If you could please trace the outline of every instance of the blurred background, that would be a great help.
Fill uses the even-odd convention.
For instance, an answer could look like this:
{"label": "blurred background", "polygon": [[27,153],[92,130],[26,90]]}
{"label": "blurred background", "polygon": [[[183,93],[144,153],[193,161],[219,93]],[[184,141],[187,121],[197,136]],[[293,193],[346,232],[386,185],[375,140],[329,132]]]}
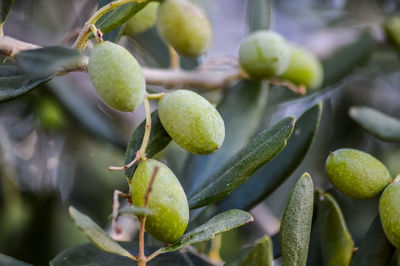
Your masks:
{"label": "blurred background", "polygon": [[[86,73],[71,73],[65,76],[57,77],[21,98],[0,105],[0,252],[35,265],[46,265],[60,251],[87,241],[81,232],[74,227],[67,210],[70,204],[88,215],[103,228],[109,228],[113,189],[129,192],[123,172],[109,172],[108,165],[123,165],[126,146],[133,131],[144,118],[143,106],[131,113],[122,113],[109,108],[98,98]],[[290,191],[298,177],[305,171],[310,173],[316,187],[331,191],[342,207],[348,227],[357,246],[377,213],[377,199],[363,201],[351,199],[333,190],[324,171],[325,160],[330,151],[345,147],[351,147],[369,152],[384,162],[394,176],[400,172],[400,145],[382,142],[364,131],[348,116],[349,106],[366,105],[400,118],[400,61],[397,53],[387,42],[381,26],[385,18],[400,10],[399,0],[293,0],[272,1],[270,28],[282,34],[291,42],[305,46],[322,60],[325,72],[324,87],[301,97],[281,87],[270,87],[259,129],[267,128],[287,115],[298,116],[320,100],[324,103],[320,126],[311,148],[303,162],[286,182],[267,199],[251,211],[256,222],[222,235],[221,259],[228,260],[243,246],[266,234],[273,235],[278,232],[280,219]],[[18,0],[14,5],[4,29],[5,35],[43,46],[57,45],[68,46],[75,40],[68,35],[78,31],[97,8],[97,0]],[[209,52],[198,60],[182,58],[183,68],[191,69],[217,56],[237,56],[240,42],[249,32],[252,10],[248,8],[248,0],[193,0],[206,11],[213,25],[214,39]],[[153,67],[169,67],[168,49],[158,37],[156,29],[152,29],[134,37],[122,37],[120,42],[132,52],[142,65]],[[187,153],[173,143],[157,157],[168,164],[180,179]],[[120,219],[121,226],[128,229],[119,239],[133,239],[137,230],[134,217]],[[217,104],[222,91],[203,94]],[[311,240],[310,251],[318,253],[319,242]],[[320,265],[316,262],[309,261],[309,265]]]}

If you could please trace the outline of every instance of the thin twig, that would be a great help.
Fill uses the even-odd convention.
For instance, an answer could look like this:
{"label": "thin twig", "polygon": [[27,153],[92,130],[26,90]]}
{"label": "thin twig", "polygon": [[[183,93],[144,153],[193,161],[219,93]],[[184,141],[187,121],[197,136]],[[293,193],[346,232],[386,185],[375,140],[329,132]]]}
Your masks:
{"label": "thin twig", "polygon": [[272,78],[267,81],[272,85],[281,86],[283,86],[289,89],[295,93],[297,94],[304,95],[306,94],[306,87],[303,85],[298,86],[289,81],[275,78]]}
{"label": "thin twig", "polygon": [[180,67],[180,57],[179,55],[171,45],[168,45],[170,58],[170,68],[175,69],[179,69]]}

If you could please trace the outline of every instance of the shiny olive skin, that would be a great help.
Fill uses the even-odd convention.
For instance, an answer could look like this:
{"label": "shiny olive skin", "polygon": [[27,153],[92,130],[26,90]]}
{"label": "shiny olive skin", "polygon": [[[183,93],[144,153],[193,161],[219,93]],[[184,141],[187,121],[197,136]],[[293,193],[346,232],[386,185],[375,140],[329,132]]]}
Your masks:
{"label": "shiny olive skin", "polygon": [[209,154],[216,151],[223,143],[225,135],[225,128],[223,119],[213,105],[200,95],[194,92],[186,90],[179,90],[165,94],[163,98],[159,100],[158,109],[160,120],[163,126],[167,132],[178,145],[191,152],[197,154]]}
{"label": "shiny olive skin", "polygon": [[146,231],[151,234],[154,238],[167,243],[171,243],[180,238],[186,229],[189,218],[189,209],[186,195],[181,185],[175,175],[167,166],[160,162],[153,159],[149,159],[140,163],[135,172],[131,182],[132,203],[136,206],[144,206],[146,192],[150,183],[150,181],[156,167],[158,167],[158,171],[153,184],[149,197],[148,207],[153,214],[147,216],[145,227]]}
{"label": "shiny olive skin", "polygon": [[285,71],[289,64],[290,54],[290,49],[285,39],[279,34],[273,31],[261,30],[253,33],[246,37],[242,42],[239,49],[239,62],[244,71],[252,78],[259,79],[268,78],[280,75]]}
{"label": "shiny olive skin", "polygon": [[142,103],[145,93],[145,79],[141,67],[133,56],[123,47],[117,44],[112,43],[108,41],[104,41],[95,45],[90,55],[89,59],[88,70],[90,78],[95,88],[97,93],[102,99],[106,103],[117,110],[126,112],[133,111],[136,107]]}
{"label": "shiny olive skin", "polygon": [[369,154],[359,150],[353,149],[339,149],[329,155],[326,161],[326,172],[329,179],[336,188],[344,194],[357,199],[366,199],[373,198],[380,194],[385,187],[391,182],[391,176],[387,168],[378,160]]}
{"label": "shiny olive skin", "polygon": [[391,243],[398,248],[400,248],[400,182],[394,182],[387,187],[383,192],[380,198],[379,203],[379,212],[382,225],[386,236]]}
{"label": "shiny olive skin", "polygon": [[181,55],[192,57],[197,57],[206,52],[210,45],[212,37],[212,31],[210,23],[207,17],[201,9],[187,0],[165,0],[160,4],[157,21],[157,27],[161,37],[175,49]]}

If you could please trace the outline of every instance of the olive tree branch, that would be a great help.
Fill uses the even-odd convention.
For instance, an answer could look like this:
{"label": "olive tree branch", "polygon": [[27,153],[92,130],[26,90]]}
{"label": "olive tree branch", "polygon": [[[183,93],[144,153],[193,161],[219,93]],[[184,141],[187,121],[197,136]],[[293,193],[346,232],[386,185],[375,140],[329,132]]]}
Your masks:
{"label": "olive tree branch", "polygon": [[86,46],[87,40],[90,35],[91,29],[100,17],[112,10],[122,5],[134,2],[139,3],[146,1],[147,0],[116,0],[118,1],[111,2],[98,10],[93,14],[91,18],[87,21],[82,29],[79,34],[78,37],[73,45],[73,47],[78,49],[82,52]]}

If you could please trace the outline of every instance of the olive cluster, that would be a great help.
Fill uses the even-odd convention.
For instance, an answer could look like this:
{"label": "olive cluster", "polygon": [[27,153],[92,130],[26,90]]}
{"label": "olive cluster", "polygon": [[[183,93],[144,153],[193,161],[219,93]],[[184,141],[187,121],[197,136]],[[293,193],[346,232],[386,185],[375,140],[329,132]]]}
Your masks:
{"label": "olive cluster", "polygon": [[392,244],[400,249],[400,184],[396,178],[393,183],[390,173],[384,164],[369,154],[359,150],[351,149],[339,149],[329,155],[326,161],[326,172],[330,180],[335,187],[344,194],[357,199],[368,199],[376,197],[383,191],[379,201],[379,212],[382,226],[387,237]]}

